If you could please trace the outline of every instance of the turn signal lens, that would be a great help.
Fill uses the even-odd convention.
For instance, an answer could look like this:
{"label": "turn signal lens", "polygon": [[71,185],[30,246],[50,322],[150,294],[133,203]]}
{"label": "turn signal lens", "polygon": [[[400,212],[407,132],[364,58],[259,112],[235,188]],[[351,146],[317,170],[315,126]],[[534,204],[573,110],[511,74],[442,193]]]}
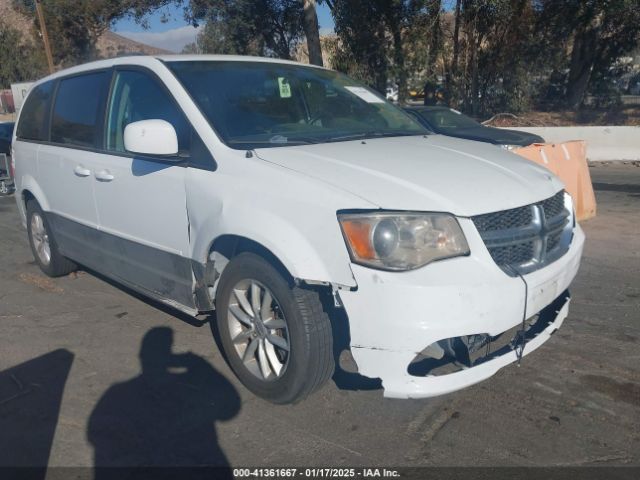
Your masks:
{"label": "turn signal lens", "polygon": [[352,220],[345,220],[342,224],[342,228],[349,241],[354,253],[358,258],[367,259],[375,259],[375,251],[370,241],[371,231],[371,224],[354,219]]}

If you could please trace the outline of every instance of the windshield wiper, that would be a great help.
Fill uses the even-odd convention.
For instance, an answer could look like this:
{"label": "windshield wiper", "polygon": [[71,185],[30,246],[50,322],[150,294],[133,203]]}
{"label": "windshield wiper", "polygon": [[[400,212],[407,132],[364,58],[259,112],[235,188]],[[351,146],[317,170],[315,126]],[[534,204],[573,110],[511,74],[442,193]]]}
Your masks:
{"label": "windshield wiper", "polygon": [[411,136],[415,136],[426,135],[428,132],[394,132],[372,131],[367,132],[363,132],[339,136],[334,137],[330,137],[324,141],[329,142],[335,142],[353,140],[358,139],[377,138],[392,137]]}
{"label": "windshield wiper", "polygon": [[275,141],[269,140],[243,140],[235,139],[227,140],[227,144],[238,145],[267,145],[275,147],[281,146],[294,145],[303,145],[316,144],[320,142],[311,139],[303,138],[294,138],[292,139],[288,139]]}

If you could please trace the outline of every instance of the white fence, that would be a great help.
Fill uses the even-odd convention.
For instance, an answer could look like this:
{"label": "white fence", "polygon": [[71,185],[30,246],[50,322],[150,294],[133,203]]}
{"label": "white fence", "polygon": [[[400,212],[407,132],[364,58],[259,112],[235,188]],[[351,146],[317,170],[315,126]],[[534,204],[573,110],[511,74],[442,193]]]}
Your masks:
{"label": "white fence", "polygon": [[630,160],[640,161],[640,126],[573,126],[571,127],[521,127],[512,129],[533,133],[541,136],[549,143],[559,143],[572,140],[585,140],[587,144],[587,159],[591,161]]}

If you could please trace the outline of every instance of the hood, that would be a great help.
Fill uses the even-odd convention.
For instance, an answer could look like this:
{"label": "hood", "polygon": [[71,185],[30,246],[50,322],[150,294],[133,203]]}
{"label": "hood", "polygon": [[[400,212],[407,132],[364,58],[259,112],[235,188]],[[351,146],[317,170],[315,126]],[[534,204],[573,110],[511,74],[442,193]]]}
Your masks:
{"label": "hood", "polygon": [[540,136],[526,132],[482,126],[474,128],[465,128],[455,129],[439,132],[446,135],[465,139],[486,142],[494,144],[503,144],[523,146],[527,146],[533,143],[544,143],[544,140]]}
{"label": "hood", "polygon": [[362,198],[382,209],[449,212],[459,216],[470,216],[527,205],[550,197],[564,187],[562,183],[546,169],[514,154],[484,143],[461,140],[439,135],[385,138],[321,144],[257,149],[255,154],[263,160],[317,179]]}

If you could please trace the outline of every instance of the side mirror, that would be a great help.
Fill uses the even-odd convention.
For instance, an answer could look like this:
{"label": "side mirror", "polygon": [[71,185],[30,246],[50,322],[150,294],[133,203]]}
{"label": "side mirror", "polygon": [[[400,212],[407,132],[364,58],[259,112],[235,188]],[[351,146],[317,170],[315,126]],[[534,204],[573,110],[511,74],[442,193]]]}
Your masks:
{"label": "side mirror", "polygon": [[170,123],[164,120],[155,119],[134,122],[127,125],[124,131],[124,145],[126,150],[132,153],[147,155],[155,155],[170,156],[177,155],[178,151],[178,143],[176,131]]}

